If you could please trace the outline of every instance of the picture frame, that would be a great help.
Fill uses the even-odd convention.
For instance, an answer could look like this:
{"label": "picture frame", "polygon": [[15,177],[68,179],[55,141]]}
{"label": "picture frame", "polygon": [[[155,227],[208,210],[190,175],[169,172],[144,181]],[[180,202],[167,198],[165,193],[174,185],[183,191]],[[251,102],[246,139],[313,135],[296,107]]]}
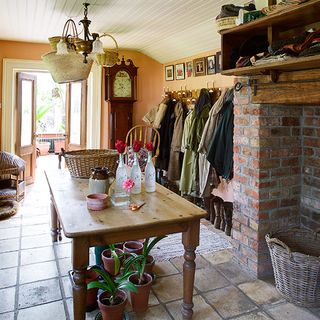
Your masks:
{"label": "picture frame", "polygon": [[193,63],[192,61],[188,61],[187,63],[186,61],[186,77],[188,78],[193,76]]}
{"label": "picture frame", "polygon": [[194,75],[197,76],[204,76],[206,73],[206,66],[205,59],[203,56],[202,58],[198,58],[193,60],[194,71]]}
{"label": "picture frame", "polygon": [[167,65],[169,66],[165,66],[165,81],[173,81],[174,79],[174,66],[172,65]]}
{"label": "picture frame", "polygon": [[216,72],[216,57],[215,55],[211,55],[206,58],[207,66],[207,73],[208,75],[215,74]]}
{"label": "picture frame", "polygon": [[216,53],[216,65],[215,63],[216,69],[216,73],[221,73],[222,69],[222,62],[221,51],[220,51]]}
{"label": "picture frame", "polygon": [[178,80],[184,80],[185,78],[185,65],[184,63],[180,63],[175,65],[175,79]]}

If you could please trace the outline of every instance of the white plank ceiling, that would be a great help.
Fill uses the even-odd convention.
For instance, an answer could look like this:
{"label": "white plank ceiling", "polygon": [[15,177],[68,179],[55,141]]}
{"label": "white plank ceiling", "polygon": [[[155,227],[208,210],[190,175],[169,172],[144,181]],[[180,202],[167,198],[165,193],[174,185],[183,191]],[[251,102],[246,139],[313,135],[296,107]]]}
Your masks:
{"label": "white plank ceiling", "polygon": [[[100,33],[107,32],[113,35],[116,39],[120,48],[130,49],[139,51],[162,63],[168,62],[220,47],[220,37],[215,28],[215,17],[219,14],[221,6],[226,3],[243,4],[246,0],[154,0],[89,0],[90,3],[88,17],[91,21],[90,31]],[[34,42],[46,42],[49,36],[61,35],[65,21],[69,18],[75,19],[76,25],[83,17],[83,0],[0,0],[0,39]],[[105,47],[112,47],[112,42],[106,40]],[[80,25],[77,31],[81,31]]]}

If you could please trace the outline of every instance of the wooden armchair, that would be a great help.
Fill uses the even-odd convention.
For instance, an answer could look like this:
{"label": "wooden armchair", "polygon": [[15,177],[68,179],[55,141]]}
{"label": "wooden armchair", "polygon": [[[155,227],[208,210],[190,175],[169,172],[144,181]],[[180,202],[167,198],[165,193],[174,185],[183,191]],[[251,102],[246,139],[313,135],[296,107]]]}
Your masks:
{"label": "wooden armchair", "polygon": [[152,159],[154,164],[156,162],[155,161],[159,154],[160,140],[160,135],[157,129],[153,128],[152,126],[146,125],[139,125],[135,126],[129,130],[126,136],[126,142],[129,147],[133,144],[134,140],[138,140],[142,142],[143,146],[147,143],[151,141],[153,145],[154,148],[153,153],[154,151],[153,159]]}

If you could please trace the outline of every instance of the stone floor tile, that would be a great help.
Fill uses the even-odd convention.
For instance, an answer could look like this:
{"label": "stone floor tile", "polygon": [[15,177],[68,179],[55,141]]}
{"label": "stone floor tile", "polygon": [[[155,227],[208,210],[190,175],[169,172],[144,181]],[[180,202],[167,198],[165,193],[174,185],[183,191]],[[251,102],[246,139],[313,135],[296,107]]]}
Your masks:
{"label": "stone floor tile", "polygon": [[[202,257],[200,256],[202,255],[197,255],[195,261],[196,265],[196,269],[199,269],[209,267],[209,263]],[[183,269],[184,257],[178,257],[170,259],[170,261],[181,273]]]}
{"label": "stone floor tile", "polygon": [[130,320],[171,320],[171,318],[163,306],[159,305],[158,306],[150,307],[149,307],[147,311],[143,314],[138,315],[134,313],[129,313],[129,316]]}
{"label": "stone floor tile", "polygon": [[31,225],[26,225],[22,227],[22,235],[23,237],[28,236],[32,236],[44,234],[50,234],[50,227],[48,223],[47,224]]}
{"label": "stone floor tile", "polygon": [[32,248],[43,247],[52,245],[52,240],[50,235],[48,234],[43,234],[45,235],[30,236],[26,237],[22,237],[21,244],[21,249],[27,249]]}
{"label": "stone floor tile", "polygon": [[290,303],[283,303],[285,304],[280,304],[272,308],[268,309],[268,313],[276,320],[294,320],[292,319],[299,320],[319,320],[320,316],[318,317],[311,313],[306,309],[305,308],[301,308]]}
{"label": "stone floor tile", "polygon": [[39,319],[44,320],[61,319],[61,320],[66,318],[65,313],[63,302],[62,300],[54,302],[45,304],[44,304],[37,306],[19,310],[17,319],[20,320],[28,320]]}
{"label": "stone floor tile", "polygon": [[25,265],[30,264],[42,262],[55,260],[55,258],[54,251],[52,246],[46,246],[48,247],[34,248],[22,250],[21,251],[21,265]]}
{"label": "stone floor tile", "polygon": [[228,261],[230,262],[227,262],[216,265],[216,269],[220,271],[228,280],[235,284],[239,284],[240,283],[254,280],[252,276],[239,266],[238,264],[233,261]]}
{"label": "stone floor tile", "polygon": [[18,265],[18,260],[19,252],[17,251],[13,251],[15,252],[11,252],[1,253],[0,256],[0,269],[5,268],[14,267]]}
{"label": "stone floor tile", "polygon": [[183,286],[183,279],[181,274],[177,275],[174,275],[165,277],[161,277],[157,279],[155,283],[153,285],[153,290],[156,295],[161,302],[166,302],[175,300],[180,299],[182,298]]}
{"label": "stone floor tile", "polygon": [[153,270],[157,276],[166,276],[176,274],[180,272],[174,267],[170,261],[162,261],[160,262],[156,261],[155,265]]}
{"label": "stone floor tile", "polygon": [[1,230],[0,235],[0,240],[16,238],[19,238],[20,236],[20,227],[11,227],[13,228],[9,228]]}
{"label": "stone floor tile", "polygon": [[[218,320],[222,319],[212,307],[208,304],[206,302],[200,295],[197,295],[193,297],[194,308],[193,309],[194,312],[192,320]],[[182,320],[182,316],[181,311],[182,300],[178,300],[167,304],[166,306],[168,309],[174,320]]]}
{"label": "stone floor tile", "polygon": [[49,221],[49,216],[45,215],[33,216],[24,215],[26,216],[23,216],[21,224],[24,225],[35,225],[44,224],[48,224],[50,220]]}
{"label": "stone floor tile", "polygon": [[58,277],[58,272],[56,264],[56,261],[49,261],[47,262],[43,262],[29,265],[25,265],[20,267],[20,283],[22,284],[36,281],[48,279]]}
{"label": "stone floor tile", "polygon": [[72,266],[71,259],[69,258],[63,258],[58,260],[60,271],[60,275],[63,276],[68,276],[68,273],[71,269],[72,271]]}
{"label": "stone floor tile", "polygon": [[0,289],[0,313],[2,313],[9,312],[14,310],[15,300],[15,293],[16,287],[9,287],[11,288]]}
{"label": "stone floor tile", "polygon": [[36,207],[32,204],[25,205],[25,204],[21,207],[21,211],[24,216],[29,217],[39,216],[44,215],[48,216],[50,212],[50,210],[48,204],[50,200],[48,198],[48,203],[45,205],[41,205],[40,207]]}
{"label": "stone floor tile", "polygon": [[0,229],[4,229],[13,227],[17,227],[21,225],[21,217],[20,217],[15,216],[8,219],[0,221]]}
{"label": "stone floor tile", "polygon": [[231,317],[243,314],[257,309],[257,307],[239,290],[233,286],[228,287],[219,289],[203,294],[205,298],[224,318]]}
{"label": "stone floor tile", "polygon": [[215,265],[227,262],[231,260],[233,256],[232,253],[232,251],[228,249],[224,249],[226,250],[223,250],[211,253],[203,254],[200,255],[202,256],[211,263]]}
{"label": "stone floor tile", "polygon": [[197,289],[203,292],[213,290],[219,288],[225,287],[230,285],[231,283],[223,276],[211,266],[210,268],[200,269],[196,271],[195,276],[195,285]]}
{"label": "stone floor tile", "polygon": [[64,258],[71,257],[71,243],[66,243],[64,244],[59,244],[55,245],[55,249],[58,257],[58,259]]}
{"label": "stone floor tile", "polygon": [[14,286],[16,285],[17,279],[17,267],[15,267],[13,268],[1,269],[0,272],[0,289],[7,287]]}
{"label": "stone floor tile", "polygon": [[56,301],[62,299],[61,294],[59,283],[59,279],[49,279],[51,280],[40,281],[26,284],[19,286],[19,299],[18,297],[19,308],[29,307],[46,303]]}
{"label": "stone floor tile", "polygon": [[[74,320],[73,313],[73,299],[71,298],[66,300],[68,311],[70,318],[70,320]],[[98,309],[91,312],[86,313],[86,320],[94,320],[96,315],[99,311],[99,309]],[[132,320],[131,317],[130,320]]]}
{"label": "stone floor tile", "polygon": [[263,312],[253,312],[255,313],[246,314],[242,316],[234,318],[232,319],[235,320],[272,320],[268,315]]}
{"label": "stone floor tile", "polygon": [[71,298],[73,295],[72,290],[72,286],[69,276],[66,276],[61,278],[64,290],[64,293],[66,298]]}
{"label": "stone floor tile", "polygon": [[14,320],[14,312],[9,312],[11,313],[6,313],[0,314],[0,320]]}
{"label": "stone floor tile", "polygon": [[19,245],[20,239],[18,238],[13,238],[15,239],[1,240],[0,243],[0,253],[7,252],[9,252],[19,250]]}
{"label": "stone floor tile", "polygon": [[243,283],[237,286],[251,299],[258,304],[270,304],[283,300],[282,296],[280,295],[275,286],[269,283],[265,282],[261,280],[256,280],[256,281],[244,283]]}

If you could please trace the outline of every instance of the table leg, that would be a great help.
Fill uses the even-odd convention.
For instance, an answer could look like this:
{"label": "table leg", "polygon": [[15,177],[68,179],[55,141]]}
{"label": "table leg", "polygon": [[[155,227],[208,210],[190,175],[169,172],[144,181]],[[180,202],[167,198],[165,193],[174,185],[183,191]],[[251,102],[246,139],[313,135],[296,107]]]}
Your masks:
{"label": "table leg", "polygon": [[181,309],[183,319],[191,319],[193,314],[193,290],[194,286],[195,266],[195,250],[199,243],[199,239],[200,221],[190,222],[188,230],[182,234],[182,242],[184,246],[185,250],[184,256],[185,260],[183,266],[183,301]]}
{"label": "table leg", "polygon": [[74,316],[74,320],[85,320],[86,304],[87,285],[86,284],[86,273],[87,267],[89,263],[89,247],[86,239],[77,238],[73,238],[72,243],[72,253],[73,275],[74,284],[73,289],[73,300]]}
{"label": "table leg", "polygon": [[53,242],[57,242],[58,232],[58,218],[56,210],[53,202],[53,198],[51,194],[50,197],[50,202],[51,220],[51,232],[52,240]]}

